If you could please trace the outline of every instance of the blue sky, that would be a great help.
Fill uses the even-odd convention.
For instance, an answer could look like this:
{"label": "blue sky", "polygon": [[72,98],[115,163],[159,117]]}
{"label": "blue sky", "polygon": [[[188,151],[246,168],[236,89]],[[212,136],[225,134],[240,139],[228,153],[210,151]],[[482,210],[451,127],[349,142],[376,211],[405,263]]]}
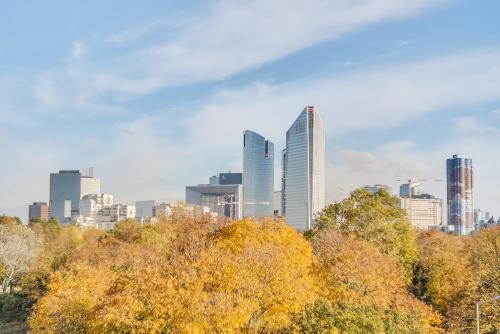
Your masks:
{"label": "blue sky", "polygon": [[[397,188],[399,178],[444,179],[446,158],[457,152],[472,157],[475,167],[475,207],[500,215],[498,156],[500,149],[500,2],[488,0],[373,0],[173,1],[88,1],[71,3],[62,1],[3,1],[0,18],[0,212],[25,217],[28,203],[34,201],[47,201],[49,173],[61,169],[79,169],[91,166],[102,180],[103,190],[123,202],[148,199],[173,201],[183,199],[185,185],[205,182],[210,175],[227,170],[241,170],[241,137],[244,129],[255,130],[274,141],[277,152],[283,147],[287,128],[305,105],[315,104],[324,118],[327,134],[327,200],[334,201],[346,196],[346,191],[366,184],[385,183]],[[445,183],[426,182],[424,189],[441,197],[445,196]]]}

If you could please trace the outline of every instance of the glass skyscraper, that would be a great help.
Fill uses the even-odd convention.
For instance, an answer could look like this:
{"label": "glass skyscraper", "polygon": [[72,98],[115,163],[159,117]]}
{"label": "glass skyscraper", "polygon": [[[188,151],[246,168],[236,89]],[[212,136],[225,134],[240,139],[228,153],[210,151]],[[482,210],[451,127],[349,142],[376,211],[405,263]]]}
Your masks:
{"label": "glass skyscraper", "polygon": [[456,234],[463,235],[471,233],[474,229],[473,187],[473,175],[472,160],[458,155],[453,155],[452,159],[447,159],[447,194],[448,216],[448,225],[453,225]]}
{"label": "glass skyscraper", "polygon": [[272,217],[274,208],[274,144],[259,134],[249,130],[245,130],[243,136],[243,217]]}
{"label": "glass skyscraper", "polygon": [[282,182],[282,210],[288,224],[301,231],[310,229],[313,223],[314,215],[323,209],[325,205],[325,141],[324,126],[318,111],[312,106],[307,106],[299,115],[286,134],[286,149],[282,154],[284,182]]}

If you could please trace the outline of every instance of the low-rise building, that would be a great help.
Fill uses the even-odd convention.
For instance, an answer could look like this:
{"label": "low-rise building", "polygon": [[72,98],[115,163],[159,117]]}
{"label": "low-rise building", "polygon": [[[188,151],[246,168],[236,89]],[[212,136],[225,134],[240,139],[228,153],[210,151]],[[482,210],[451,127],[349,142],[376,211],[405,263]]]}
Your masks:
{"label": "low-rise building", "polygon": [[87,228],[112,229],[116,223],[123,220],[135,218],[136,214],[135,206],[132,205],[118,204],[113,203],[113,196],[109,194],[91,194],[83,196],[80,201],[80,205],[79,209],[80,215],[73,217],[73,220],[83,228]]}
{"label": "low-rise building", "polygon": [[205,217],[209,217],[212,219],[217,219],[219,215],[215,212],[211,212],[209,208],[201,206],[182,203],[183,202],[177,203],[160,203],[154,207],[154,217],[156,218],[169,217],[174,215],[178,217],[196,218]]}
{"label": "low-rise building", "polygon": [[[217,177],[210,177],[210,184],[199,184],[195,186],[186,186],[186,204],[195,205],[209,208],[211,212],[217,213],[219,217],[225,217],[236,220],[242,218],[242,189],[241,178],[237,177],[228,177],[227,173],[223,173],[226,175],[221,174]],[[236,175],[240,173],[232,173]]]}
{"label": "low-rise building", "polygon": [[29,205],[29,221],[36,220],[48,220],[49,216],[49,208],[46,202],[33,202],[33,204]]}
{"label": "low-rise building", "polygon": [[442,200],[431,195],[423,194],[410,198],[400,198],[400,207],[406,210],[408,219],[415,228],[426,230],[437,229],[441,229],[443,222],[442,217],[443,213],[442,206]]}

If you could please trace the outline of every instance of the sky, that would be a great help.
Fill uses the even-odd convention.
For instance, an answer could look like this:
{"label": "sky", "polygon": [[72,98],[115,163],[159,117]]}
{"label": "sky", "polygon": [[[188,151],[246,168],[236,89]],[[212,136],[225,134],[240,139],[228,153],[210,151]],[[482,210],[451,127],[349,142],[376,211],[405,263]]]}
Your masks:
{"label": "sky", "polygon": [[4,1],[0,12],[0,213],[27,218],[28,205],[34,201],[49,201],[49,174],[59,170],[92,167],[102,183],[102,191],[113,194],[117,202],[128,203],[150,199],[172,201],[183,200],[185,186],[207,182],[209,176],[226,171],[242,171],[242,134],[245,129],[256,131],[275,143],[277,191],[279,186],[279,152],[285,146],[285,132],[306,105],[315,105],[325,122],[327,159],[327,203],[343,199],[352,190],[366,184],[385,183],[397,191],[401,181],[408,178],[425,179],[423,190],[445,199],[446,159],[458,153],[473,159],[475,178],[475,207],[500,215],[500,182],[498,156],[500,152],[500,1],[488,0],[330,0],[96,1]]}

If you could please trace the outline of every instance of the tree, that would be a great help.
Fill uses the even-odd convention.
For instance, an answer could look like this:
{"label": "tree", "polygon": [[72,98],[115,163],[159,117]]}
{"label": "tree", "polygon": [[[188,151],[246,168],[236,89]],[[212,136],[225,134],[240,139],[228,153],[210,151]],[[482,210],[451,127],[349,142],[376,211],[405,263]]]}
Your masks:
{"label": "tree", "polygon": [[454,307],[473,287],[473,273],[471,272],[469,248],[467,246],[467,238],[446,234],[436,231],[423,231],[418,234],[417,242],[418,250],[418,259],[414,266],[414,272],[412,286],[411,290],[416,297],[425,302],[430,304],[443,315],[446,315],[450,309]]}
{"label": "tree", "polygon": [[299,233],[282,223],[245,220],[228,224],[183,218],[177,221],[141,227],[121,226],[105,235],[94,236],[83,245],[67,264],[50,277],[47,293],[39,299],[29,320],[30,325],[34,333],[108,333],[112,332],[155,333],[173,332],[180,333],[233,332],[256,333],[276,331],[290,324],[291,313],[297,312],[313,301],[315,288],[310,272],[313,259],[310,245]]}
{"label": "tree", "polygon": [[350,196],[342,201],[326,206],[319,214],[314,229],[316,233],[325,230],[333,230],[346,235],[351,235],[360,240],[367,241],[376,247],[383,253],[396,257],[405,268],[410,276],[412,265],[416,258],[415,235],[407,218],[404,210],[398,207],[397,198],[382,190],[373,195],[365,190],[354,190]]}
{"label": "tree", "polygon": [[439,316],[428,307],[407,293],[404,281],[405,274],[396,259],[382,253],[366,241],[357,240],[351,235],[346,236],[334,231],[320,233],[313,241],[314,252],[317,257],[316,273],[320,286],[320,297],[315,303],[296,315],[292,332],[309,333],[314,333],[318,327],[322,327],[326,332],[353,333],[439,333]]}
{"label": "tree", "polygon": [[500,227],[494,227],[485,229],[476,234],[465,239],[466,247],[468,254],[468,263],[473,281],[473,286],[466,291],[447,313],[448,320],[447,325],[451,332],[468,333],[475,333],[476,309],[476,302],[485,301],[489,301],[481,305],[480,309],[481,313],[481,333],[498,333],[500,330],[500,320],[499,315],[500,301],[494,299],[500,294]]}
{"label": "tree", "polygon": [[12,217],[4,215],[0,215],[0,225],[6,225],[10,226],[15,225],[22,225],[20,218],[16,217]]}
{"label": "tree", "polygon": [[24,226],[16,224],[14,225],[6,224],[4,225],[0,225],[0,262],[3,268],[2,287],[2,292],[4,293],[12,291],[12,286],[15,279],[21,274],[27,272],[38,254],[39,246],[39,241],[31,230]]}

